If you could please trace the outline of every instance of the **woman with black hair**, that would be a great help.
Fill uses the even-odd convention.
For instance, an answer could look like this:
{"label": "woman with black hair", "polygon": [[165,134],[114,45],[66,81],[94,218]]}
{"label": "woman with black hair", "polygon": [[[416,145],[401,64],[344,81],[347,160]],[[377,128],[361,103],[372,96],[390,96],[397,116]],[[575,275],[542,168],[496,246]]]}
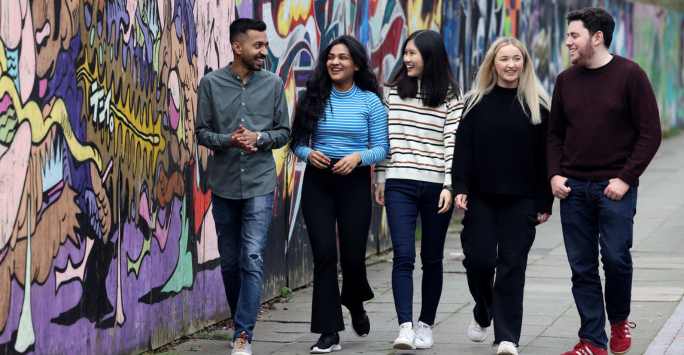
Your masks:
{"label": "woman with black hair", "polygon": [[[308,163],[304,177],[301,200],[303,216],[307,227],[314,259],[314,277],[311,331],[322,335],[311,348],[311,353],[327,353],[341,349],[338,332],[344,329],[341,305],[345,305],[351,313],[353,330],[360,336],[366,336],[371,328],[363,303],[374,296],[367,280],[365,262],[367,239],[370,225],[372,202],[370,165],[383,160],[387,154],[387,116],[378,82],[371,70],[365,48],[353,37],[344,35],[334,40],[321,52],[313,74],[295,110],[291,147],[296,156]],[[343,278],[341,295],[339,289],[337,275],[337,237],[339,231],[340,256]]]}
{"label": "woman with black hair", "polygon": [[[392,275],[392,286],[400,333],[393,344],[395,349],[430,349],[433,344],[432,330],[442,289],[442,263],[445,238],[452,213],[451,172],[454,138],[463,107],[457,86],[454,81],[443,40],[439,33],[429,30],[421,30],[411,34],[403,45],[403,65],[390,82],[388,94],[390,158],[377,166],[376,202],[386,206],[388,220],[394,253]],[[415,242],[416,222],[419,215],[421,219],[421,257],[423,268],[421,312],[414,330],[412,319],[413,275],[415,256]]]}

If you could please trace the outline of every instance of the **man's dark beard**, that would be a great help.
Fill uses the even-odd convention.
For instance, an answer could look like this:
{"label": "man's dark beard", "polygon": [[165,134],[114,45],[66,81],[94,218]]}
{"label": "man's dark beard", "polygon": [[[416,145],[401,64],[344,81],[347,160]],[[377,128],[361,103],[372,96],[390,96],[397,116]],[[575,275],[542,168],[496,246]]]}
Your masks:
{"label": "man's dark beard", "polygon": [[[267,67],[267,57],[254,57],[249,63],[245,63],[246,67],[247,67],[252,71],[257,71],[263,69]],[[262,58],[264,59],[264,63],[262,67],[259,67],[256,63],[257,60]]]}

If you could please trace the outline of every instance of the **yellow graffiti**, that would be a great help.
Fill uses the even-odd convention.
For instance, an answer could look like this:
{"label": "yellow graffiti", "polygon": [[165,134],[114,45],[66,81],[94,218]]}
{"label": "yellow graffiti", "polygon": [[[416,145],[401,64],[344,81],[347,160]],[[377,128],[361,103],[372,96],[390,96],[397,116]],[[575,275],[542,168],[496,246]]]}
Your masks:
{"label": "yellow graffiti", "polygon": [[281,1],[278,7],[276,15],[276,29],[279,35],[286,37],[291,32],[291,28],[298,23],[305,23],[307,19],[313,11],[313,7],[312,0],[291,0],[289,1]]}
{"label": "yellow graffiti", "polygon": [[[155,117],[155,108],[153,104],[138,96],[133,89],[128,89],[117,98],[112,98],[108,105],[113,123],[110,129],[110,133],[114,140],[111,151],[112,155],[122,159],[125,155],[114,153],[127,151],[134,156],[126,157],[133,161],[135,166],[134,171],[150,174],[156,164],[159,154],[166,148],[166,142],[161,133],[162,120]],[[92,73],[87,63],[89,63],[87,52],[84,62],[77,70],[77,77],[83,84],[84,98],[93,96],[92,84],[97,83],[96,87],[114,91],[113,83],[102,82],[97,65]]]}
{"label": "yellow graffiti", "polygon": [[[282,173],[286,159],[288,154],[289,146],[282,147],[282,148],[273,150],[273,153],[276,166],[276,172],[279,176]],[[287,78],[286,82],[284,84],[284,90],[286,98],[288,103],[295,102],[296,90],[296,83],[294,79],[294,75],[290,74]],[[292,117],[292,114],[289,116]],[[292,110],[289,111],[292,112]]]}
{"label": "yellow graffiti", "polygon": [[5,72],[7,71],[7,67],[8,67],[4,44],[0,43],[0,75]]}
{"label": "yellow graffiti", "polygon": [[435,0],[431,7],[431,13],[423,15],[421,11],[423,7],[423,2],[427,0],[409,0],[407,3],[407,16],[406,16],[408,28],[408,33],[411,33],[417,30],[426,29],[440,30],[442,22],[442,0]]}
{"label": "yellow graffiti", "polygon": [[[44,118],[39,107],[35,102],[31,101],[24,106],[21,105],[21,100],[12,79],[6,76],[0,77],[0,97],[7,95],[11,98],[19,123],[28,121],[31,127],[31,138],[33,144],[39,144],[47,135],[50,131],[53,125],[61,127],[67,145],[75,159],[80,162],[89,161],[94,162],[97,167],[98,171],[102,171],[103,163],[100,155],[98,151],[92,147],[80,143],[75,136],[70,124],[67,111],[64,102],[60,99],[55,100],[47,117]],[[4,48],[0,52],[4,54]]]}

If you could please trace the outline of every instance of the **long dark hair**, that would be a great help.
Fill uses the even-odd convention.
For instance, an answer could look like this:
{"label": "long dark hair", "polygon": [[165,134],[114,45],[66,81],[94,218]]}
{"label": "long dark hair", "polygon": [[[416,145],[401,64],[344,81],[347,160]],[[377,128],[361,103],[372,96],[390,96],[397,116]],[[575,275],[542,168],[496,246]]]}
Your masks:
{"label": "long dark hair", "polygon": [[412,33],[403,43],[401,52],[402,56],[405,51],[407,43],[412,40],[420,53],[424,63],[421,78],[420,90],[418,90],[418,79],[407,75],[406,66],[402,63],[400,68],[392,77],[388,84],[393,87],[396,87],[399,95],[403,99],[417,97],[419,91],[424,105],[430,107],[436,107],[442,104],[451,95],[456,95],[458,92],[458,86],[455,80],[449,63],[448,56],[442,37],[439,33],[431,30],[420,30]]}
{"label": "long dark hair", "polygon": [[368,56],[365,47],[351,36],[344,35],[332,41],[325,49],[320,52],[313,74],[307,82],[305,91],[298,101],[295,110],[292,128],[291,142],[295,145],[307,144],[318,121],[323,115],[326,104],[329,98],[333,84],[327,70],[327,59],[331,48],[338,44],[346,45],[354,64],[359,68],[354,74],[354,84],[361,89],[375,93],[382,101],[382,92],[377,78],[371,69]]}

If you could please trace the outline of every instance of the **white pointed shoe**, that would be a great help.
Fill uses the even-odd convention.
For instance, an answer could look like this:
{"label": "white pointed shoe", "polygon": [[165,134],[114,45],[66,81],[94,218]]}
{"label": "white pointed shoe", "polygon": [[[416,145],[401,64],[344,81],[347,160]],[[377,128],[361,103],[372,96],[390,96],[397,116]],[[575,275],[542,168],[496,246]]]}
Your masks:
{"label": "white pointed shoe", "polygon": [[413,350],[417,348],[414,343],[416,335],[412,327],[412,322],[405,322],[400,325],[399,329],[399,333],[398,337],[394,340],[393,345],[393,349],[406,350]]}
{"label": "white pointed shoe", "polygon": [[417,349],[430,349],[434,343],[432,331],[432,327],[429,325],[421,321],[419,321],[415,330],[415,335],[416,333],[414,344]]}
{"label": "white pointed shoe", "polygon": [[466,334],[469,339],[474,342],[482,342],[486,339],[488,335],[488,331],[489,327],[482,327],[473,319],[469,325],[467,329]]}

